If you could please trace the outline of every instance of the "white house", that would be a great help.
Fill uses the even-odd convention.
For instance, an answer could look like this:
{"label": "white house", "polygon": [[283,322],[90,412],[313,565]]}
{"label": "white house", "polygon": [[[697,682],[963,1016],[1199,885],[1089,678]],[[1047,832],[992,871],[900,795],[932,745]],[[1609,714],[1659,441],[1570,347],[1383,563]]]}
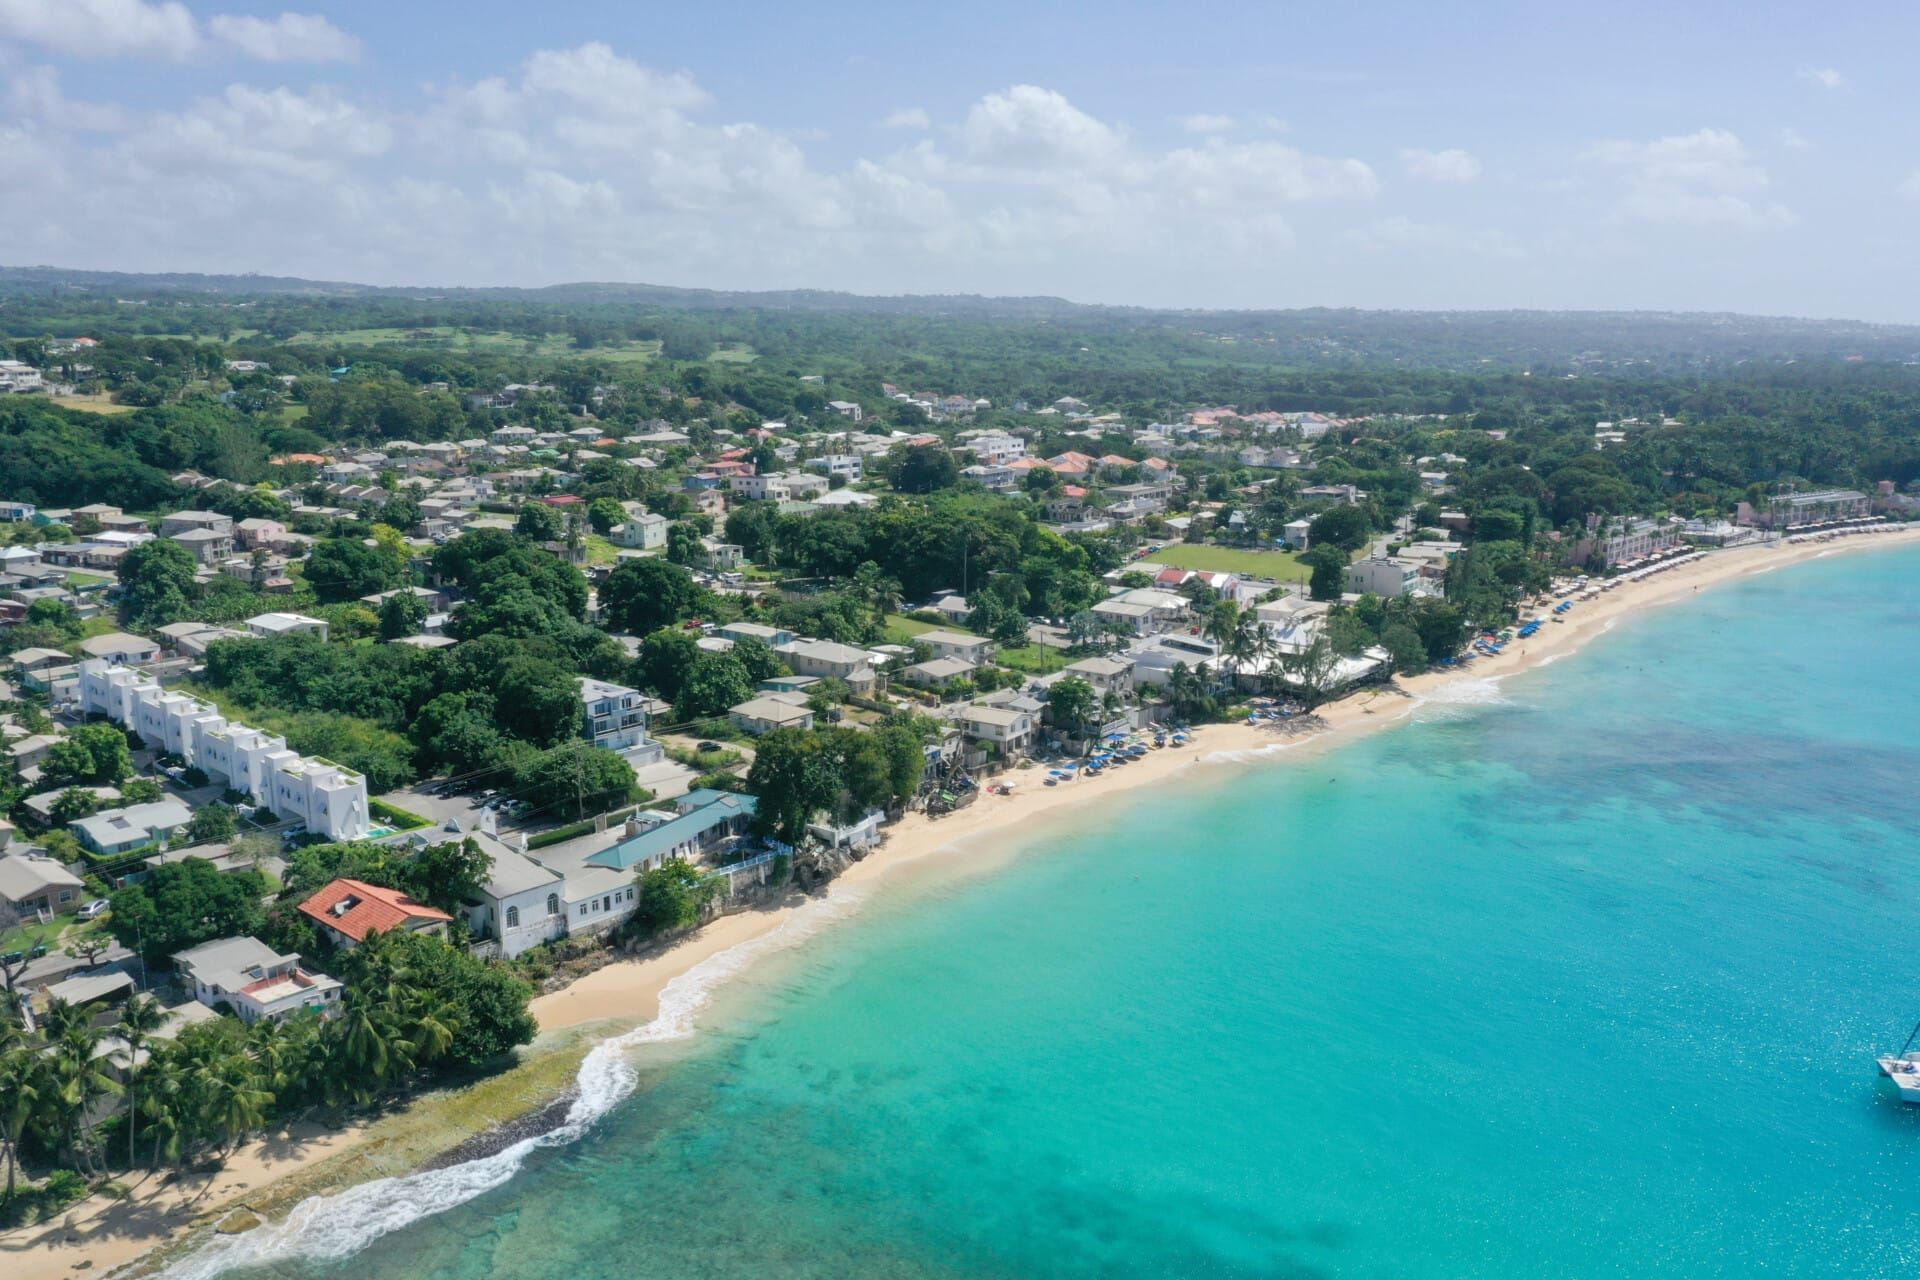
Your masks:
{"label": "white house", "polygon": [[730,708],[729,719],[732,724],[750,734],[758,735],[782,728],[812,729],[814,722],[814,712],[810,709],[806,695],[794,693],[773,693],[754,698]]}
{"label": "white house", "polygon": [[875,684],[875,674],[871,664],[871,656],[867,651],[835,642],[816,640],[797,640],[778,647],[777,651],[796,674],[824,678],[837,678],[843,680],[856,692],[867,692]]}
{"label": "white house", "polygon": [[1016,758],[1024,753],[1031,741],[1034,727],[1033,717],[1028,712],[1011,707],[972,705],[962,711],[960,721],[964,734],[976,744],[990,744],[1003,760]]}
{"label": "white house", "polygon": [[566,936],[568,929],[564,878],[528,855],[510,848],[490,836],[475,832],[469,836],[492,855],[488,876],[477,897],[466,904],[467,923],[474,937],[494,939],[503,958],[512,959],[544,943]]}
{"label": "white house", "polygon": [[990,639],[969,634],[944,630],[930,630],[913,637],[914,643],[927,645],[935,659],[957,659],[977,666],[985,663],[992,657],[994,645]]}
{"label": "white house", "polygon": [[84,845],[96,852],[108,855],[118,854],[172,839],[191,821],[192,813],[188,806],[176,799],[169,797],[158,801],[102,811],[70,822],[70,828]]}
{"label": "white house", "polygon": [[251,936],[210,942],[173,956],[174,963],[199,1002],[213,1009],[225,1004],[244,1023],[251,1024],[264,1019],[280,1019],[308,1010],[327,1015],[339,1009],[344,985],[330,976],[305,970],[296,954],[280,954]]}
{"label": "white house", "polygon": [[656,513],[643,513],[634,516],[612,527],[608,536],[616,545],[628,549],[648,550],[664,546],[667,536],[668,521],[665,517]]}
{"label": "white house", "polygon": [[252,635],[263,638],[295,634],[313,635],[324,642],[329,636],[329,624],[323,620],[300,614],[287,612],[269,612],[246,619],[245,626]]}

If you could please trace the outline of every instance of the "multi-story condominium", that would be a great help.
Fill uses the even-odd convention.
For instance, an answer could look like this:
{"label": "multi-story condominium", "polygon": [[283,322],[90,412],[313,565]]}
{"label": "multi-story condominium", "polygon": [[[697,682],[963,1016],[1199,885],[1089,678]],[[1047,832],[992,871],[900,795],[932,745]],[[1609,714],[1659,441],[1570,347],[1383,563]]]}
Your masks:
{"label": "multi-story condominium", "polygon": [[1835,489],[1785,494],[1772,497],[1760,512],[1742,503],[1737,523],[1760,526],[1780,532],[1872,516],[1872,500],[1861,491]]}
{"label": "multi-story condominium", "polygon": [[631,760],[637,755],[650,762],[664,755],[664,747],[648,737],[645,698],[638,690],[582,676],[579,681],[583,711],[582,736],[593,746],[626,754]]}
{"label": "multi-story condominium", "polygon": [[365,777],[319,757],[306,757],[288,749],[284,738],[227,721],[212,704],[166,690],[149,674],[96,659],[80,663],[78,695],[83,714],[102,714],[138,734],[149,745],[176,756],[266,808],[283,821],[292,821],[335,841],[363,838],[370,828]]}

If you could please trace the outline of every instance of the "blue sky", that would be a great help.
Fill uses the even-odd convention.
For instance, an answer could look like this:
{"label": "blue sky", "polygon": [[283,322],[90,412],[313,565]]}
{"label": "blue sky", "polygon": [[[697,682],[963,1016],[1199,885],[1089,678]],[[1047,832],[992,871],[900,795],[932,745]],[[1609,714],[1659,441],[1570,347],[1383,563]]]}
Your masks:
{"label": "blue sky", "polygon": [[542,284],[589,278],[731,288],[823,287],[882,293],[1055,294],[1085,301],[1197,307],[1648,308],[1920,320],[1920,149],[1907,56],[1920,21],[1895,6],[1626,5],[1557,10],[1542,5],[895,4],[345,3],[297,7],[170,0],[0,0],[1,261],[134,270],[258,271],[395,284]]}

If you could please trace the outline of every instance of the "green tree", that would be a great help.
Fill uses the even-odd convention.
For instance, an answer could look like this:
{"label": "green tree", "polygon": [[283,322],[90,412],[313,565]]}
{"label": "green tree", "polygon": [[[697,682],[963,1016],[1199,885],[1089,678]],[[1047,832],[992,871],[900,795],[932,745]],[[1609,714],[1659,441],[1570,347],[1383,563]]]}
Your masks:
{"label": "green tree", "polygon": [[632,917],[633,927],[641,936],[651,936],[664,931],[683,929],[698,923],[706,906],[715,899],[720,889],[719,878],[703,873],[681,858],[670,858],[657,867],[642,872],[636,879],[638,896]]}
{"label": "green tree", "polygon": [[675,703],[676,720],[686,722],[725,714],[728,709],[752,697],[754,684],[744,665],[730,653],[700,652],[687,670]]}
{"label": "green tree", "polygon": [[528,501],[521,504],[516,515],[515,532],[536,542],[546,542],[558,540],[563,533],[564,519],[560,512],[545,503],[537,501]]}
{"label": "green tree", "polygon": [[1347,559],[1344,553],[1331,546],[1316,546],[1300,558],[1310,569],[1309,591],[1313,599],[1327,601],[1338,600],[1345,588]]}
{"label": "green tree", "polygon": [[394,556],[381,547],[368,545],[358,538],[328,538],[313,544],[304,566],[303,577],[321,602],[346,602],[401,586],[404,564],[396,562]]}
{"label": "green tree", "polygon": [[1342,505],[1324,511],[1314,517],[1309,527],[1310,545],[1316,548],[1325,545],[1337,546],[1349,553],[1356,552],[1367,545],[1371,532],[1371,524],[1365,508],[1357,505]]}
{"label": "green tree", "polygon": [[538,812],[572,820],[620,806],[636,792],[633,770],[624,758],[613,752],[574,739],[535,756],[517,771],[514,790]]}
{"label": "green tree", "polygon": [[235,811],[224,803],[215,802],[203,806],[195,811],[187,827],[188,839],[193,843],[228,840],[238,833],[238,824]]}
{"label": "green tree", "polygon": [[1097,695],[1091,685],[1079,677],[1067,676],[1053,683],[1047,691],[1047,713],[1052,722],[1072,737],[1084,737],[1095,721],[1099,706]]}
{"label": "green tree", "polygon": [[678,701],[688,672],[702,652],[693,633],[675,627],[654,631],[643,640],[634,664],[632,679],[640,688],[649,690],[671,703]]}
{"label": "green tree", "polygon": [[588,504],[587,515],[590,526],[595,533],[605,536],[615,527],[627,520],[627,513],[618,500],[610,497],[597,497]]}
{"label": "green tree", "polygon": [[417,634],[429,613],[424,599],[404,589],[382,601],[379,611],[379,637],[387,642]]}
{"label": "green tree", "polygon": [[164,964],[175,954],[216,938],[254,934],[265,920],[261,900],[267,885],[262,875],[250,870],[224,873],[202,858],[188,858],[152,869],[143,883],[125,886],[111,894],[108,930],[118,942],[139,952],[149,964]]}
{"label": "green tree", "polygon": [[130,625],[152,627],[179,621],[187,617],[198,592],[195,577],[198,562],[186,548],[168,539],[155,539],[129,549],[122,558],[118,570],[122,591],[121,607],[123,619]]}
{"label": "green tree", "polygon": [[698,562],[702,554],[701,536],[691,524],[684,522],[676,522],[668,526],[666,544],[666,558],[676,565],[691,565]]}
{"label": "green tree", "polygon": [[110,724],[96,723],[77,726],[63,739],[50,747],[42,768],[43,781],[58,784],[85,784],[110,785],[118,783],[132,772],[131,754],[124,731]]}
{"label": "green tree", "polygon": [[619,629],[633,635],[647,635],[692,616],[704,595],[685,568],[657,558],[624,559],[609,575],[600,588],[601,603],[609,621]]}

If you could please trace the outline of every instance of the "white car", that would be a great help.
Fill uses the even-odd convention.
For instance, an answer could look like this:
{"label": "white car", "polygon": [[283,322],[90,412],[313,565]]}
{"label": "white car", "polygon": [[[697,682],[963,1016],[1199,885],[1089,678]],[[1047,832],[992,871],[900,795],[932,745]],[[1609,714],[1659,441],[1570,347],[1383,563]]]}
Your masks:
{"label": "white car", "polygon": [[97,919],[108,912],[111,903],[104,899],[96,899],[85,904],[77,913],[77,917],[80,921],[89,922]]}

